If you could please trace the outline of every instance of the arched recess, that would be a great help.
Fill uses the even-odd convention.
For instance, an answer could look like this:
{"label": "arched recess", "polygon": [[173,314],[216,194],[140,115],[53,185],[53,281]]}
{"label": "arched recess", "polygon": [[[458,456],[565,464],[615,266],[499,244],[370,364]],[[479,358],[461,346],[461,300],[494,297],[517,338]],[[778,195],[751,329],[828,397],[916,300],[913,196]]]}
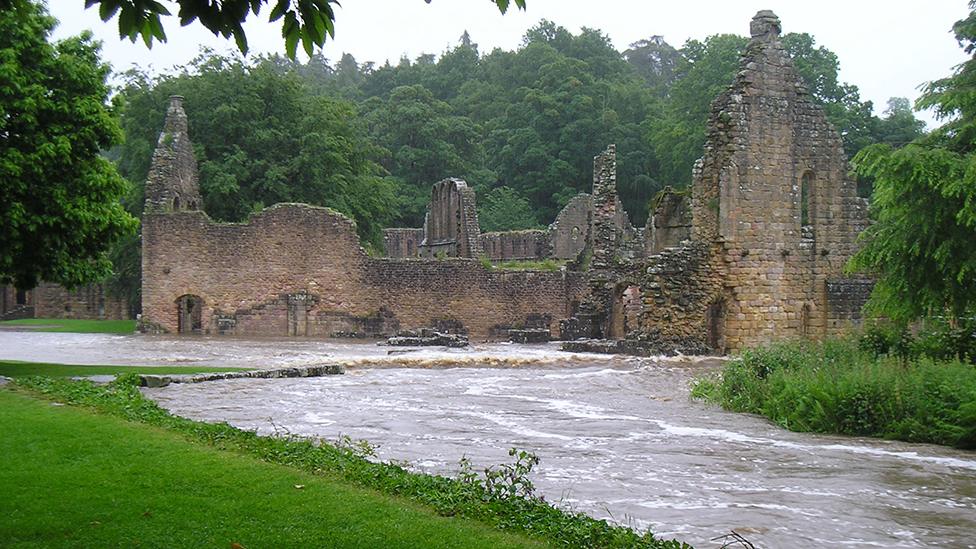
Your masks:
{"label": "arched recess", "polygon": [[178,319],[178,333],[182,334],[193,333],[199,334],[203,332],[203,319],[202,315],[204,306],[204,301],[201,297],[194,295],[186,294],[177,298],[176,303]]}
{"label": "arched recess", "polygon": [[622,338],[639,328],[640,316],[643,311],[643,304],[641,288],[635,285],[625,282],[617,285],[614,291],[610,317],[608,325],[608,338]]}
{"label": "arched recess", "polygon": [[724,354],[726,345],[725,338],[725,328],[726,322],[727,304],[725,299],[718,299],[710,304],[707,310],[706,316],[707,336],[707,342],[708,346],[720,354]]}
{"label": "arched recess", "polygon": [[180,197],[176,196],[173,198],[172,209],[174,211],[180,211],[181,205]]}

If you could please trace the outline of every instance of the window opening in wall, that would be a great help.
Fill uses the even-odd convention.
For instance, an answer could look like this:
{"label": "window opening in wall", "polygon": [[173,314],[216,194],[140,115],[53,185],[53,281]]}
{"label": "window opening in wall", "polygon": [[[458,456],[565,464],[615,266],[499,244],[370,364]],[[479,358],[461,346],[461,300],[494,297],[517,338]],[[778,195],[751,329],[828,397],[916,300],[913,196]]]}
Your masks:
{"label": "window opening in wall", "polygon": [[808,171],[803,174],[801,181],[800,213],[801,223],[801,227],[807,227],[812,226],[813,210],[811,204],[813,197],[812,189],[814,176],[812,172]]}

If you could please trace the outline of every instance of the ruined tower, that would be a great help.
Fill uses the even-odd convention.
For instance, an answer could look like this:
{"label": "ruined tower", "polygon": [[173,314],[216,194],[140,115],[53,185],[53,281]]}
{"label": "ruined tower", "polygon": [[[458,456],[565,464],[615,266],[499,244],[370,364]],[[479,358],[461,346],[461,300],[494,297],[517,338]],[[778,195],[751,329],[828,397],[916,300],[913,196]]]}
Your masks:
{"label": "ruined tower", "polygon": [[198,180],[197,164],[188,135],[188,127],[187,118],[182,106],[183,96],[170,96],[170,102],[166,115],[163,129],[159,136],[145,187],[145,212],[161,213],[165,212],[195,210],[202,209]]}
{"label": "ruined tower", "polygon": [[717,245],[725,265],[724,300],[713,305],[712,318],[708,323],[723,327],[727,347],[736,348],[791,336],[824,336],[848,320],[834,313],[845,307],[840,303],[831,303],[831,284],[840,284],[844,265],[853,252],[856,235],[864,224],[864,203],[856,196],[855,183],[847,178],[848,166],[840,137],[805,87],[780,39],[780,20],[770,11],[759,11],[750,23],[751,39],[741,60],[741,69],[732,85],[713,102],[704,154],[695,167],[693,177],[693,239]]}
{"label": "ruined tower", "polygon": [[447,178],[433,185],[430,202],[426,216],[423,231],[423,240],[419,247],[419,256],[424,257],[435,257],[441,255],[449,257],[476,258],[481,254],[480,228],[477,216],[475,193],[463,180],[455,178]]}

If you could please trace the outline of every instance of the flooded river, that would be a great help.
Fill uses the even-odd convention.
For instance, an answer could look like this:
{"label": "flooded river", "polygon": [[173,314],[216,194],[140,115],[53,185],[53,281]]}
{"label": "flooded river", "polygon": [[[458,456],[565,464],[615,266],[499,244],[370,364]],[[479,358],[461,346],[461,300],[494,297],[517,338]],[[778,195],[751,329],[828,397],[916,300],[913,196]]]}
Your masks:
{"label": "flooded river", "polygon": [[755,416],[729,413],[688,399],[689,379],[715,368],[715,361],[664,361],[561,353],[552,346],[479,345],[472,350],[429,350],[389,356],[390,349],[373,345],[293,340],[178,339],[60,334],[0,333],[0,357],[61,362],[291,366],[339,359],[356,363],[345,375],[319,378],[231,380],[150,390],[147,394],[175,413],[197,419],[223,422],[269,434],[280,428],[292,433],[331,439],[344,435],[378,444],[381,459],[407,460],[415,470],[452,474],[463,455],[479,466],[508,462],[507,449],[513,446],[534,452],[542,459],[532,477],[539,492],[562,506],[641,527],[703,547],[719,547],[709,539],[734,529],[760,547],[976,547],[976,453],[928,445],[791,433]]}

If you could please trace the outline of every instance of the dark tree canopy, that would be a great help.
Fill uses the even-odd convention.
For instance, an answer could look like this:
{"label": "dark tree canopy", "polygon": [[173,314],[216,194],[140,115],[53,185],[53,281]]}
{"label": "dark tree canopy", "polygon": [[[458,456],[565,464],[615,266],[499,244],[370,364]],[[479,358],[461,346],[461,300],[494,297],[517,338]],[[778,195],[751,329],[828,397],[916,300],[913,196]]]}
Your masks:
{"label": "dark tree canopy", "polygon": [[42,279],[71,287],[101,279],[112,271],[107,252],[112,243],[136,230],[137,220],[126,213],[119,201],[129,188],[114,166],[98,153],[118,143],[122,134],[106,106],[109,90],[105,82],[109,68],[98,59],[98,48],[88,33],[51,44],[48,38],[56,23],[39,5],[24,1],[0,12],[0,220],[0,283],[13,283],[20,288],[33,288]]}

